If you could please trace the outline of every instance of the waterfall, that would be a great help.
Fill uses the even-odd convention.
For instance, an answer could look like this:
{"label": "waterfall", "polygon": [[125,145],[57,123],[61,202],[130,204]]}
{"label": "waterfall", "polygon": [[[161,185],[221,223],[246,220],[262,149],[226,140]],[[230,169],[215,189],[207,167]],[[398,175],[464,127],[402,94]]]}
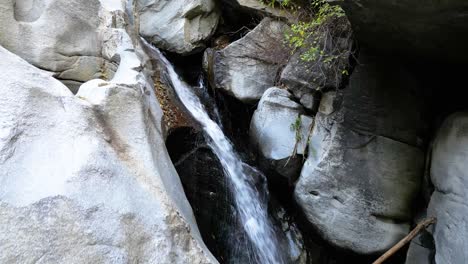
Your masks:
{"label": "waterfall", "polygon": [[234,197],[236,208],[241,222],[246,233],[252,244],[259,263],[266,264],[271,264],[276,263],[280,264],[285,262],[282,251],[280,249],[278,239],[274,231],[272,223],[269,218],[267,210],[267,201],[261,197],[260,193],[256,190],[254,181],[255,173],[265,177],[254,168],[243,162],[235,151],[231,142],[225,135],[218,123],[212,120],[209,116],[203,105],[190,86],[181,80],[171,64],[158,49],[154,48],[143,39],[141,39],[150,52],[150,56],[160,61],[166,69],[168,75],[172,85],[180,100],[191,114],[200,124],[210,140],[209,144],[213,151],[220,161],[225,173],[229,180],[229,187]]}

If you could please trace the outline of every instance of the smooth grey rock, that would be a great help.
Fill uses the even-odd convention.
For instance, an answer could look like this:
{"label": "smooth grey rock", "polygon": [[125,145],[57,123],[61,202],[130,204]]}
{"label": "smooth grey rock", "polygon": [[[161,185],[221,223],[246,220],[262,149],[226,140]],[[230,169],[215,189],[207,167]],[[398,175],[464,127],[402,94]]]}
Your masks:
{"label": "smooth grey rock", "polygon": [[309,110],[314,110],[318,104],[313,93],[307,93],[303,95],[302,95],[299,100],[302,106],[303,106]]}
{"label": "smooth grey rock", "polygon": [[137,8],[139,15],[139,22],[140,34],[146,39],[154,44],[159,48],[181,54],[189,54],[200,50],[205,47],[205,43],[212,35],[215,31],[217,27],[220,14],[215,5],[215,1],[209,0],[136,0]]}
{"label": "smooth grey rock", "polygon": [[336,2],[342,6],[351,22],[357,39],[362,47],[368,47],[391,54],[400,54],[413,57],[421,57],[439,60],[465,63],[468,58],[468,54],[464,52],[468,43],[468,2],[464,0],[433,1],[429,0],[397,0],[393,1],[383,0],[364,0],[356,1],[328,0],[332,2]]}
{"label": "smooth grey rock", "polygon": [[[267,167],[272,168],[281,175],[289,179],[291,183],[294,182],[298,175],[302,165],[302,155],[306,154],[307,141],[310,129],[313,121],[312,117],[307,116],[302,106],[291,99],[292,95],[286,90],[275,87],[272,87],[265,92],[252,118],[250,129],[251,142],[258,150],[265,163],[268,163]],[[296,136],[296,130],[291,126],[299,120],[300,128],[299,127],[300,139],[298,142]],[[294,148],[297,142],[296,151],[299,156],[293,156]]]}
{"label": "smooth grey rock", "polygon": [[[83,82],[96,78],[110,79],[114,75],[118,62],[107,56],[105,50],[108,46],[105,42],[106,36],[111,27],[123,27],[123,25],[109,25],[113,22],[108,20],[113,12],[124,12],[111,9],[107,9],[104,5],[108,6],[109,0],[102,1],[96,0],[46,0],[42,1],[28,0],[6,0],[0,2],[0,45],[21,57],[37,67],[52,72],[56,78],[73,82]],[[75,84],[72,88],[77,89]]]}
{"label": "smooth grey rock", "polygon": [[83,84],[75,97],[61,82],[50,77],[50,73],[37,69],[0,46],[0,106],[0,263],[217,263],[203,243],[179,179],[165,148],[162,133],[162,113],[153,92],[153,85],[142,71],[144,67],[126,33],[116,30],[115,34],[120,33],[120,42],[115,42],[120,65],[112,81],[92,80]]}
{"label": "smooth grey rock", "polygon": [[433,233],[436,251],[435,258],[436,263],[465,263],[468,258],[468,229],[467,225],[468,221],[468,170],[467,166],[468,155],[467,151],[468,145],[468,113],[464,112],[460,112],[451,115],[444,122],[438,131],[433,147],[431,166],[431,179],[435,189],[432,195],[427,211],[428,217],[437,217],[437,222],[434,227]]}
{"label": "smooth grey rock", "polygon": [[406,259],[405,264],[434,264],[434,258],[435,250],[433,238],[431,234],[425,230],[423,230],[422,233],[415,237],[411,242],[408,250]]}
{"label": "smooth grey rock", "polygon": [[407,258],[405,262],[405,264],[432,264],[432,254],[431,250],[414,243],[411,243],[407,254]]}
{"label": "smooth grey rock", "polygon": [[210,50],[205,53],[204,68],[207,73],[211,83],[215,88],[222,89],[231,95],[244,102],[253,102],[259,100],[263,94],[265,90],[275,85],[278,73],[281,68],[286,62],[289,55],[289,50],[283,45],[284,35],[287,25],[283,22],[275,20],[266,17],[262,22],[244,37],[232,43],[222,50]]}
{"label": "smooth grey rock", "polygon": [[348,249],[361,254],[379,253],[391,247],[409,231],[412,203],[418,193],[424,165],[424,154],[416,145],[419,129],[425,124],[420,118],[419,97],[410,91],[415,88],[405,72],[388,75],[388,68],[395,67],[389,59],[385,66],[374,64],[372,59],[363,54],[360,58],[362,64],[355,69],[348,87],[329,95],[334,101],[324,100],[316,117],[309,145],[309,154],[295,188],[295,198],[309,221],[327,241],[336,246]]}

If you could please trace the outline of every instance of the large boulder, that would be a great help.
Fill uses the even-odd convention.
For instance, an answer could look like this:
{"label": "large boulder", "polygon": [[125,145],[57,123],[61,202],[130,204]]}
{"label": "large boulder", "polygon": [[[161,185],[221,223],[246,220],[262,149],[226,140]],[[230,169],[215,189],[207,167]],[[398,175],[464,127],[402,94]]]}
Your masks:
{"label": "large boulder", "polygon": [[124,11],[107,8],[109,1],[91,0],[87,1],[79,0],[49,0],[45,1],[23,0],[6,0],[0,2],[0,45],[23,58],[37,67],[52,72],[56,78],[63,80],[75,93],[81,83],[96,78],[111,79],[117,67],[118,58],[110,57],[105,50],[108,45],[104,40],[108,34],[109,23],[119,26],[123,26],[123,20],[110,21],[105,18],[116,12],[121,13]]}
{"label": "large boulder", "polygon": [[289,50],[284,44],[284,33],[287,27],[286,23],[268,18],[264,18],[261,23],[245,36],[229,45],[221,50],[214,50],[210,49],[205,52],[204,64],[204,68],[207,73],[211,83],[215,88],[222,89],[231,95],[244,102],[253,102],[259,100],[265,91],[269,88],[275,85],[279,71],[286,62],[289,55]]}
{"label": "large boulder", "polygon": [[[461,112],[450,115],[444,122],[438,131],[433,146],[430,173],[432,182],[434,186],[434,191],[430,200],[427,212],[428,217],[437,217],[437,222],[433,227],[432,232],[435,244],[435,263],[465,263],[468,258],[468,228],[465,226],[468,221],[468,207],[467,203],[468,197],[468,169],[467,165],[468,155],[467,151],[468,145],[468,113],[464,112]],[[416,254],[410,254],[411,259],[417,257]],[[419,259],[420,263],[432,263],[428,261],[424,262]],[[427,256],[421,260],[428,260]],[[428,253],[429,249],[423,249]],[[413,250],[417,246],[412,246]]]}
{"label": "large boulder", "polygon": [[[202,241],[189,204],[186,199],[179,179],[165,148],[162,133],[162,113],[157,103],[150,80],[145,73],[145,66],[142,62],[141,51],[123,29],[111,28],[106,42],[110,56],[119,57],[120,65],[111,81],[94,79],[83,84],[76,96],[47,72],[36,68],[0,46],[0,105],[0,182],[0,263],[217,263]],[[60,32],[62,23],[68,24],[67,18],[59,15],[75,10],[64,4],[48,10],[37,22],[55,12],[60,21],[43,27],[40,31],[49,31],[49,26]],[[55,40],[45,33],[45,38],[35,38],[38,54],[43,51],[41,44],[47,45]],[[86,16],[71,28],[86,28],[96,17]],[[67,47],[87,46],[80,39],[75,46],[68,42]],[[87,10],[96,6],[82,4],[80,9]],[[45,1],[45,6],[59,1]],[[106,17],[113,21],[120,17]],[[28,22],[16,25],[22,28]],[[2,2],[1,7],[11,7]],[[16,39],[17,31],[11,38]],[[73,13],[74,17],[82,13]]]}
{"label": "large boulder", "polygon": [[392,246],[408,232],[412,218],[411,205],[418,193],[424,164],[424,152],[419,148],[421,133],[424,129],[424,123],[421,117],[419,98],[415,92],[416,85],[404,70],[387,75],[399,63],[388,59],[385,65],[375,64],[373,59],[362,53],[359,59],[361,64],[355,69],[348,86],[343,90],[331,92],[326,96],[327,100],[322,100],[309,143],[309,153],[295,188],[295,198],[309,221],[327,241],[339,247],[348,249],[361,254],[369,254],[381,252]]}
{"label": "large boulder", "polygon": [[181,54],[189,54],[200,50],[205,47],[205,43],[213,34],[218,24],[220,13],[216,7],[214,0],[149,0],[136,0],[137,8],[139,15],[139,30],[141,35],[158,47],[162,49]]}
{"label": "large boulder", "polygon": [[383,0],[366,0],[356,1],[330,0],[330,2],[337,2],[343,7],[353,26],[357,38],[363,46],[367,46],[394,54],[400,52],[412,56],[417,55],[432,59],[448,60],[460,62],[466,62],[468,55],[464,51],[468,43],[468,2],[464,0],[449,0],[443,1],[421,0],[397,0],[393,1]]}
{"label": "large boulder", "polygon": [[265,92],[252,118],[250,129],[250,135],[252,144],[258,151],[262,160],[264,167],[269,168],[273,168],[276,172],[285,177],[292,183],[296,180],[302,166],[303,155],[306,154],[307,140],[312,124],[313,119],[305,114],[304,108],[299,104],[292,100],[292,95],[286,90],[275,87],[272,87]]}

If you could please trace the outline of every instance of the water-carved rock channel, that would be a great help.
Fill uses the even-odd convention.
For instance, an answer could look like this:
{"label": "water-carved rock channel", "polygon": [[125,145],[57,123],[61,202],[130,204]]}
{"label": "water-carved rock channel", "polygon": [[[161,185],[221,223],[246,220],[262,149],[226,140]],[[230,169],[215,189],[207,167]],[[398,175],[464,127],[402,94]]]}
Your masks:
{"label": "water-carved rock channel", "polygon": [[279,235],[268,214],[267,206],[268,202],[268,193],[263,174],[259,171],[242,161],[234,149],[230,141],[224,134],[219,124],[211,119],[202,103],[189,85],[180,79],[170,63],[162,54],[159,50],[152,48],[152,56],[161,61],[165,68],[170,79],[172,86],[176,92],[181,101],[193,117],[198,121],[209,138],[208,144],[223,167],[223,171],[228,178],[229,189],[234,200],[235,208],[237,214],[241,225],[244,229],[249,239],[253,252],[249,255],[255,259],[253,261],[261,263],[286,263],[286,254],[284,254],[287,248],[281,248],[280,245]]}

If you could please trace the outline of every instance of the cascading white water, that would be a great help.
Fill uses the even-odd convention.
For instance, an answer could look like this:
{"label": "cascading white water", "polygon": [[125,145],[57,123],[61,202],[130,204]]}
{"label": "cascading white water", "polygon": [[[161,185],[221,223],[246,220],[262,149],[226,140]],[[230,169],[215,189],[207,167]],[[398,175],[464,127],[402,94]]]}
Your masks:
{"label": "cascading white water", "polygon": [[254,175],[251,174],[258,171],[243,162],[235,151],[231,143],[217,123],[210,118],[205,108],[190,86],[181,80],[171,64],[158,49],[154,48],[143,39],[142,40],[151,52],[151,56],[161,61],[166,68],[168,74],[173,87],[181,101],[192,115],[202,126],[204,130],[211,140],[210,145],[214,153],[219,159],[230,181],[230,187],[233,194],[241,222],[256,251],[259,263],[284,263],[283,255],[279,247],[279,243],[268,215],[266,202],[261,197],[254,185]]}

